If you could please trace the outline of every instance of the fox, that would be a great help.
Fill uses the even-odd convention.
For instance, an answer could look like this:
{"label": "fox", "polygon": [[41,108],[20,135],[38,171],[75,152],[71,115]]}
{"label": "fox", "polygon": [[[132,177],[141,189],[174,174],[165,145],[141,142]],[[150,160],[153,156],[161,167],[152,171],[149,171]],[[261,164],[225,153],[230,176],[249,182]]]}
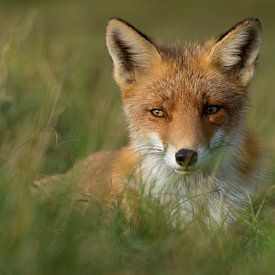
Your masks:
{"label": "fox", "polygon": [[[125,190],[130,190],[135,198],[144,194],[160,201],[163,206],[169,208],[168,217],[175,215],[185,222],[191,221],[199,211],[217,225],[228,225],[235,221],[241,210],[245,209],[251,197],[255,196],[262,182],[263,173],[262,160],[262,150],[257,135],[246,126],[246,115],[249,103],[249,86],[253,78],[262,42],[262,25],[258,18],[246,18],[219,36],[201,43],[170,43],[156,42],[121,18],[113,18],[108,21],[106,35],[107,48],[112,60],[114,78],[121,91],[124,112],[127,121],[129,136],[129,144],[120,150],[97,152],[80,161],[66,174],[49,177],[36,182],[33,187],[49,190],[59,182],[61,178],[76,177],[76,185],[80,194],[88,196],[102,196],[110,206],[122,201],[127,213],[131,213],[132,198],[125,195]],[[172,208],[168,205],[178,205]]]}

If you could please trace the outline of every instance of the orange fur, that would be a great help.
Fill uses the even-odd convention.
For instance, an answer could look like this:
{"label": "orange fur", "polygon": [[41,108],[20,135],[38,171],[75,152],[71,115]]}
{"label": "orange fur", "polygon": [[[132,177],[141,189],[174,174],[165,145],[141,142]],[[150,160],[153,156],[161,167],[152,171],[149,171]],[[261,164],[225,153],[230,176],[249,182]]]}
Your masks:
{"label": "orange fur", "polygon": [[244,143],[244,149],[243,153],[244,153],[242,166],[241,164],[240,166],[240,170],[243,175],[244,178],[249,177],[249,175],[253,173],[253,171],[256,171],[260,168],[256,166],[262,164],[259,164],[259,159],[261,159],[261,152],[259,143],[257,139],[254,134],[249,131],[247,135],[246,139]]}
{"label": "orange fur", "polygon": [[[178,184],[176,191],[182,200],[189,196],[197,196],[199,192],[210,192],[207,198],[207,206],[210,213],[217,222],[221,223],[223,210],[227,211],[233,204],[239,207],[244,204],[248,191],[251,196],[257,188],[257,172],[260,160],[260,150],[255,138],[245,128],[245,112],[248,99],[247,88],[253,75],[261,40],[261,25],[257,19],[247,19],[238,24],[219,38],[207,41],[203,44],[169,45],[155,43],[126,22],[119,19],[111,19],[107,28],[107,46],[114,64],[114,77],[122,92],[123,104],[129,128],[129,145],[119,152],[97,153],[78,163],[67,175],[76,176],[79,190],[93,195],[99,193],[111,204],[122,199],[126,209],[133,203],[123,196],[125,189],[130,189],[134,196],[138,196],[141,182],[147,186],[155,182],[155,194],[167,203],[167,198],[162,195],[161,190],[169,185],[169,181],[177,180]],[[190,154],[184,161],[180,162],[179,155],[180,151]],[[181,209],[186,217],[190,215],[189,210]],[[221,152],[225,154],[221,160],[217,155]],[[241,182],[245,183],[250,188],[244,189]],[[233,218],[231,212],[228,217]]]}

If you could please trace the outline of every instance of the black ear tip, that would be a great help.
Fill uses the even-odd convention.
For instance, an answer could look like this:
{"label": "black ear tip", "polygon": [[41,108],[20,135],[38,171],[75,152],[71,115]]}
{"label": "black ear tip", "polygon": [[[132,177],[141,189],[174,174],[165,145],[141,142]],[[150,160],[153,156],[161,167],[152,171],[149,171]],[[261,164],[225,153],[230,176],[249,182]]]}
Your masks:
{"label": "black ear tip", "polygon": [[114,17],[112,18],[110,18],[107,22],[107,29],[114,25],[118,23],[119,23],[123,22],[118,18]]}
{"label": "black ear tip", "polygon": [[111,17],[107,22],[107,27],[112,24],[118,24],[126,26],[131,28],[132,29],[136,30],[135,27],[125,20],[121,18],[117,17]]}
{"label": "black ear tip", "polygon": [[135,27],[129,23],[125,20],[117,17],[113,17],[108,20],[107,29],[110,27],[114,26],[118,26],[119,24],[119,29],[122,25],[124,29],[125,27],[133,31],[144,38],[146,40],[153,44],[153,41],[146,35],[140,31]]}
{"label": "black ear tip", "polygon": [[232,31],[238,28],[246,26],[257,30],[258,29],[257,33],[259,34],[262,33],[262,25],[260,19],[255,17],[249,17],[251,18],[247,18],[241,21],[236,24],[231,28],[227,31],[222,34],[218,37],[217,36],[217,41],[219,41],[221,40],[228,34]]}
{"label": "black ear tip", "polygon": [[107,23],[109,24],[111,22],[115,22],[115,21],[126,24],[130,24],[128,22],[121,18],[117,17],[112,17],[108,19]]}
{"label": "black ear tip", "polygon": [[260,22],[260,19],[256,17],[250,17],[243,20],[244,21],[255,21]]}
{"label": "black ear tip", "polygon": [[239,24],[245,23],[249,24],[253,23],[251,24],[256,24],[260,29],[262,28],[262,24],[260,19],[256,17],[250,17],[252,18],[247,18],[240,22]]}
{"label": "black ear tip", "polygon": [[259,18],[255,17],[248,18],[249,21],[254,21],[261,24],[261,20]]}

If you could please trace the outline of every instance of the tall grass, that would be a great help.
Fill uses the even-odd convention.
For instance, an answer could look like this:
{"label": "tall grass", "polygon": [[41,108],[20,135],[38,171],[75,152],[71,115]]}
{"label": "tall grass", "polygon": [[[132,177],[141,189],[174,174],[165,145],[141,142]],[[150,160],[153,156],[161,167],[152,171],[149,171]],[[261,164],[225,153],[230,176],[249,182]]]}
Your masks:
{"label": "tall grass", "polygon": [[[275,26],[273,16],[274,5],[273,1],[233,1],[224,4],[214,0],[203,3],[171,1],[169,5],[164,1],[138,1],[130,4],[126,1],[114,2],[82,1],[9,1],[0,4],[0,169],[0,274],[202,274],[274,274],[275,240],[275,196],[274,192],[275,176],[274,162],[275,148],[274,106],[275,99],[274,58]],[[267,150],[271,170],[261,196],[253,202],[245,217],[226,230],[214,231],[191,224],[183,228],[171,226],[164,218],[163,209],[153,202],[148,211],[141,207],[139,226],[135,226],[125,218],[119,208],[111,210],[99,202],[92,202],[85,213],[73,203],[67,191],[62,189],[54,197],[44,200],[30,195],[30,184],[40,176],[67,171],[76,161],[97,150],[121,148],[126,142],[126,126],[121,108],[119,91],[111,77],[111,64],[105,48],[104,35],[106,20],[112,16],[119,16],[129,20],[159,38],[186,40],[201,40],[224,31],[240,19],[251,16],[260,16],[264,26],[264,44],[257,75],[251,89],[251,110],[248,117],[249,125],[258,131]]]}

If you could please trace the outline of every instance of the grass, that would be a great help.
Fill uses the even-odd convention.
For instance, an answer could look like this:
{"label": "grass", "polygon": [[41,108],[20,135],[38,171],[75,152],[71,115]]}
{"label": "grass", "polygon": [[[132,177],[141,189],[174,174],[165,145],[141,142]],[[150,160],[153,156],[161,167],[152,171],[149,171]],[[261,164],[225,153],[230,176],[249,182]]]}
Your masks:
{"label": "grass", "polygon": [[[273,13],[275,7],[273,1],[231,1],[225,4],[215,0],[200,3],[191,1],[170,1],[169,5],[164,1],[137,1],[130,4],[126,1],[82,1],[7,1],[0,4],[0,201],[0,274],[241,274],[274,274],[275,240],[275,195],[274,191],[275,177],[275,129],[273,121],[275,116],[274,106],[275,99],[274,58],[275,27]],[[264,43],[256,77],[251,88],[251,110],[248,117],[248,124],[258,131],[267,150],[271,170],[268,176],[267,185],[259,199],[253,202],[246,218],[227,230],[217,232],[190,225],[183,229],[172,228],[162,219],[162,208],[154,207],[152,213],[142,213],[140,226],[135,227],[125,219],[119,209],[108,210],[100,203],[84,216],[73,206],[69,197],[63,192],[50,201],[43,201],[30,196],[30,183],[44,174],[52,174],[66,171],[78,160],[97,150],[121,148],[128,140],[121,105],[119,91],[111,77],[111,63],[105,47],[104,36],[106,20],[113,16],[123,17],[157,38],[176,40],[202,40],[222,32],[244,17],[257,16],[262,19],[264,28]]]}

